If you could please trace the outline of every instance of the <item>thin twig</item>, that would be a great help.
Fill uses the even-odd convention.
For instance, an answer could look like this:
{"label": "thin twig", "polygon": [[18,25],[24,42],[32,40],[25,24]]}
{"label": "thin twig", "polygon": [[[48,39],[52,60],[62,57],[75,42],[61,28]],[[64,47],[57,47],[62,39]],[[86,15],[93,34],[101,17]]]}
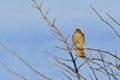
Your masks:
{"label": "thin twig", "polygon": [[[103,73],[108,76],[108,75],[113,77],[114,78],[116,79],[114,80],[118,80],[117,77],[114,77],[116,76],[111,73],[107,71],[107,74],[106,71],[105,67],[110,67],[111,63],[101,59],[94,59],[92,60],[97,60],[103,62],[105,63],[103,64],[109,64],[107,65],[103,65],[103,66],[98,63],[99,62],[91,61],[89,58],[89,62],[90,62],[100,67],[100,68],[95,69],[95,68],[93,69]],[[112,68],[111,67],[111,69],[112,69]],[[110,79],[111,79],[111,78],[110,77]]]}
{"label": "thin twig", "polygon": [[[114,76],[114,75],[108,72],[109,75],[111,75],[112,77],[115,78],[115,80],[118,80],[118,78]],[[107,75],[104,71],[104,70],[103,71],[98,69],[97,70],[98,71],[104,74]],[[96,70],[96,69],[95,69]]]}
{"label": "thin twig", "polygon": [[102,55],[100,51],[99,53],[104,67],[104,71],[106,71],[107,75],[109,80],[111,80],[110,75],[109,77],[109,73],[106,66],[104,61],[104,57]]}
{"label": "thin twig", "polygon": [[87,62],[85,60],[83,63],[79,65],[78,70]]}
{"label": "thin twig", "polygon": [[85,48],[85,50],[90,50],[99,52],[106,53],[118,59],[119,61],[120,59],[120,57],[117,56],[108,51],[106,51],[98,49],[89,48]]}
{"label": "thin twig", "polygon": [[14,52],[12,51],[6,46],[0,42],[0,45],[9,53],[18,59],[23,63],[34,72],[40,76],[41,77],[45,78],[47,80],[51,80],[53,79],[49,78],[46,76],[42,74],[37,70],[35,69],[28,63],[22,58]]}
{"label": "thin twig", "polygon": [[96,73],[94,70],[94,69],[90,64],[87,59],[86,57],[85,59],[86,64],[87,63],[91,70],[96,80],[98,80]]}
{"label": "thin twig", "polygon": [[75,70],[66,64],[62,62],[59,62],[61,61],[57,59],[57,57],[49,53],[48,53],[50,56],[54,58],[56,62],[66,67],[73,72],[75,72]]}
{"label": "thin twig", "polygon": [[63,74],[70,80],[72,80],[66,73],[62,71]]}
{"label": "thin twig", "polygon": [[106,13],[107,16],[111,19],[118,25],[120,26],[120,23],[115,20],[110,14]]}
{"label": "thin twig", "polygon": [[3,62],[2,65],[5,69],[13,74],[18,77],[22,79],[22,80],[26,80],[24,77],[14,71],[9,68],[8,68]]}
{"label": "thin twig", "polygon": [[111,28],[118,37],[119,39],[120,37],[120,36],[113,26],[104,19],[103,18],[95,9],[96,8],[93,8],[90,4],[91,9],[96,13],[99,18]]}
{"label": "thin twig", "polygon": [[113,76],[114,80],[115,80],[115,74],[113,70],[108,66],[108,67],[112,73],[112,74],[114,77]]}
{"label": "thin twig", "polygon": [[93,58],[95,59],[88,59],[91,60],[95,60],[100,61],[105,63],[109,66],[111,66],[115,68],[117,68],[116,65],[113,64],[113,63],[109,61],[109,62],[105,60],[101,59],[97,59]]}
{"label": "thin twig", "polygon": [[77,78],[77,76],[73,74],[68,70],[58,64],[55,63],[47,59],[49,62],[60,68],[68,73],[72,76],[76,78]]}
{"label": "thin twig", "polygon": [[91,77],[90,73],[89,75],[90,79],[93,80],[95,80]]}
{"label": "thin twig", "polygon": [[58,57],[57,55],[56,58],[58,58],[60,60],[72,62],[72,60],[70,60]]}

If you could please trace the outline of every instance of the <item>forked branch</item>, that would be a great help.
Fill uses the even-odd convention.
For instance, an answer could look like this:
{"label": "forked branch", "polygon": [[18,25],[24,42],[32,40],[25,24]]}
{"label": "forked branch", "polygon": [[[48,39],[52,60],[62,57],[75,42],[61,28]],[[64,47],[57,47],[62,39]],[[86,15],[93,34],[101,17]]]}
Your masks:
{"label": "forked branch", "polygon": [[[99,18],[111,28],[118,37],[119,39],[120,37],[120,35],[119,34],[113,26],[108,22],[97,12],[95,8],[93,8],[90,4],[91,9],[96,13]],[[107,14],[112,20],[116,23],[116,22],[111,16]]]}
{"label": "forked branch", "polygon": [[[60,30],[59,30],[57,26],[55,26],[55,23],[56,19],[55,19],[51,22],[48,18],[43,12],[41,6],[42,8],[43,1],[40,6],[37,4],[36,0],[33,0],[34,4],[35,4],[35,8],[37,8],[40,13],[45,21],[46,21],[48,25],[50,25],[51,28],[53,28],[55,33],[57,33],[57,35],[62,39],[60,39],[65,45],[67,49],[68,54],[69,53],[73,63],[77,77],[78,77],[78,80],[80,80],[80,76],[76,63],[73,55],[70,49],[69,45],[67,41],[67,37],[66,39]],[[46,14],[48,14],[47,12]]]}

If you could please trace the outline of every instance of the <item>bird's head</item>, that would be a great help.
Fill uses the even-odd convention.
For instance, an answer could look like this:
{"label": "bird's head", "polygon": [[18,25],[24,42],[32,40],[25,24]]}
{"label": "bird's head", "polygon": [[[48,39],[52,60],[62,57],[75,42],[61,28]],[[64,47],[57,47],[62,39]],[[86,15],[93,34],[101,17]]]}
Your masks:
{"label": "bird's head", "polygon": [[82,31],[80,29],[75,29],[77,30],[74,32],[79,33]]}

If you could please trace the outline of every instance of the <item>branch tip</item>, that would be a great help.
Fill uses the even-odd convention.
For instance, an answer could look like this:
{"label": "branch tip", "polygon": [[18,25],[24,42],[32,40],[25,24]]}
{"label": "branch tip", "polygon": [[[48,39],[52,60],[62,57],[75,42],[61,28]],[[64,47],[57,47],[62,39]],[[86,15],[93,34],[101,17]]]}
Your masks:
{"label": "branch tip", "polygon": [[42,1],[40,5],[40,8],[42,6],[44,2]]}
{"label": "branch tip", "polygon": [[46,18],[49,13],[49,11],[46,12]]}

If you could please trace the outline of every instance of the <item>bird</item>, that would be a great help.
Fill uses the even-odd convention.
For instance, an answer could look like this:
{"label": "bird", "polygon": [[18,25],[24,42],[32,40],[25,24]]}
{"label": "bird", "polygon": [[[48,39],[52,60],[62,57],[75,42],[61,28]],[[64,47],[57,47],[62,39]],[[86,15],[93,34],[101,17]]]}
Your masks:
{"label": "bird", "polygon": [[72,40],[74,47],[74,48],[76,51],[76,57],[79,58],[85,58],[86,57],[84,51],[84,46],[85,40],[84,35],[81,31],[80,29],[76,29],[73,35],[72,36]]}

